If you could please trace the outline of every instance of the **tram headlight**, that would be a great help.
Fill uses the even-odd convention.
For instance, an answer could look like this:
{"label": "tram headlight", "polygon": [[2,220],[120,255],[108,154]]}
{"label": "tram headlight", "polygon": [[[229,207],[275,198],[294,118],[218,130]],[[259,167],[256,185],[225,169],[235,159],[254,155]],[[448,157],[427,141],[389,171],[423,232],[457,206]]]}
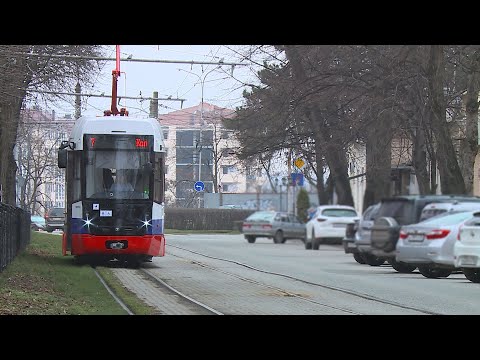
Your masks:
{"label": "tram headlight", "polygon": [[145,219],[140,221],[142,222],[142,227],[144,227],[149,228],[147,227],[152,226],[151,224],[151,220],[149,215],[147,215],[149,214],[145,215]]}
{"label": "tram headlight", "polygon": [[84,228],[86,225],[87,229],[90,229],[90,226],[95,226],[95,224],[93,222],[94,218],[89,219],[89,215],[87,212],[85,220],[84,218],[83,221],[84,225],[83,223]]}

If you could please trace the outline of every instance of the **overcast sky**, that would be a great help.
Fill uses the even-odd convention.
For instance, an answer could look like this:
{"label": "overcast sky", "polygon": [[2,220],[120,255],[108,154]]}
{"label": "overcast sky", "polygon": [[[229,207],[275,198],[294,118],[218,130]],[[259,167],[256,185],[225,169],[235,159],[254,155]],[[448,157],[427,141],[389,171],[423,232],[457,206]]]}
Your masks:
{"label": "overcast sky", "polygon": [[[215,65],[198,65],[170,63],[151,63],[122,61],[120,65],[121,74],[118,80],[118,95],[134,97],[140,96],[152,97],[154,91],[158,91],[159,98],[171,97],[184,99],[183,109],[200,104],[201,100],[203,80],[203,95],[204,101],[222,107],[234,109],[242,104],[242,94],[243,88],[240,82],[232,77],[232,66],[223,66],[217,70]],[[238,46],[209,45],[120,45],[121,58],[127,57],[131,55],[133,59],[144,59],[218,62],[223,58],[224,62],[240,63],[240,59],[229,49],[238,49]],[[111,95],[112,79],[112,72],[115,68],[115,61],[107,61],[93,89],[82,89],[82,93]],[[110,99],[93,97],[87,99],[82,99],[82,115],[103,115],[104,110],[110,109]],[[131,115],[149,116],[149,100],[123,99],[117,107],[126,107]],[[254,75],[249,66],[235,66],[233,70],[233,76],[243,81],[254,82]],[[159,114],[171,112],[182,108],[181,101],[159,101]],[[74,97],[70,96],[69,102],[58,105],[55,110],[60,117],[66,114],[74,114]],[[107,57],[115,58],[115,45],[107,45]]]}

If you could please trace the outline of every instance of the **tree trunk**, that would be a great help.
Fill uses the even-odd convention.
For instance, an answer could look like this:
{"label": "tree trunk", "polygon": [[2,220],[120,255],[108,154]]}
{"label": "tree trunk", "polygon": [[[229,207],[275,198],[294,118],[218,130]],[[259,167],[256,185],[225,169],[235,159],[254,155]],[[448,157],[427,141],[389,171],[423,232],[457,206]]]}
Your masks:
{"label": "tree trunk", "polygon": [[16,140],[17,130],[20,113],[20,109],[21,103],[17,99],[7,104],[0,105],[0,124],[1,128],[0,137],[0,183],[2,186],[2,202],[14,206],[16,205],[16,176],[17,166],[14,157],[14,152],[13,152]]}
{"label": "tree trunk", "polygon": [[443,46],[439,45],[431,45],[429,63],[427,74],[430,92],[429,102],[431,107],[432,125],[437,147],[436,156],[437,156],[441,187],[443,194],[465,194],[466,192],[464,180],[459,167],[446,118],[446,102],[444,94],[444,78],[445,66],[444,61]]}
{"label": "tree trunk", "polygon": [[317,189],[319,205],[325,204],[329,204],[329,197],[327,191],[325,187],[324,178],[323,179],[324,174],[323,170],[324,168],[323,151],[320,144],[320,140],[315,140],[315,158],[317,177],[316,187]]}
{"label": "tree trunk", "polygon": [[473,195],[474,185],[474,167],[475,161],[478,151],[478,92],[479,94],[478,81],[479,55],[476,51],[473,56],[471,72],[468,74],[467,87],[467,91],[465,99],[466,105],[466,131],[465,138],[461,140],[460,151],[461,155],[460,159],[460,163],[462,166],[462,172],[465,184],[465,190],[468,195]]}
{"label": "tree trunk", "polygon": [[391,173],[391,156],[392,124],[391,119],[385,112],[384,115],[379,117],[368,133],[366,140],[366,187],[364,195],[363,211],[369,206],[379,202],[382,198],[390,196],[391,191],[390,187],[391,183],[390,177]]}
{"label": "tree trunk", "polygon": [[415,169],[415,172],[420,194],[428,194],[431,192],[430,181],[430,173],[428,168],[427,157],[426,139],[425,134],[423,127],[420,124],[416,126],[416,130],[413,139],[412,161]]}

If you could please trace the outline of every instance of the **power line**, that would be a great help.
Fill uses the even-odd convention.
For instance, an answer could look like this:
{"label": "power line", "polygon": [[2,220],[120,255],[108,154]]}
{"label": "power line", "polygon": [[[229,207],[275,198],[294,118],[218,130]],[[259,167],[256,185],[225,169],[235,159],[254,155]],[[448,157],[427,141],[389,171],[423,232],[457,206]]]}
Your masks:
{"label": "power line", "polygon": [[[150,59],[134,59],[130,57],[119,59],[123,62],[140,62],[161,63],[165,63],[188,64],[193,65],[197,64],[224,65],[235,67],[233,66],[244,66],[249,65],[244,63],[235,63],[225,62],[221,60],[217,62],[197,61],[191,60],[192,61],[182,60],[172,60]],[[109,61],[116,61],[116,58],[102,57],[91,56],[69,55],[47,54],[31,53],[13,52],[3,51],[0,55],[4,54],[24,56],[32,56],[54,58],[69,59],[86,60]]]}
{"label": "power line", "polygon": [[[111,98],[112,96],[111,95],[97,94],[90,94],[74,93],[62,92],[38,90],[22,89],[18,89],[21,90],[29,92],[40,93],[44,93],[58,95],[71,95],[75,96],[96,97]],[[167,100],[174,101],[181,101],[182,103],[187,100],[186,99],[178,98],[174,98],[170,97],[166,98],[146,97],[142,97],[120,96],[119,94],[118,99],[124,99],[147,100],[156,100],[169,101]]]}

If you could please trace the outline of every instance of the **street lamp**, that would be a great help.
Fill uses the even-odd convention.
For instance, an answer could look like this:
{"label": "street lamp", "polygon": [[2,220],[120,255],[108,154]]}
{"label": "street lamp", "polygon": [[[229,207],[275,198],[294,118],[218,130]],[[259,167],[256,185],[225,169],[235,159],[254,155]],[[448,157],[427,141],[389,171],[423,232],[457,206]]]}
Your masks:
{"label": "street lamp", "polygon": [[280,188],[279,195],[280,195],[279,200],[280,200],[279,203],[279,210],[277,211],[282,211],[282,202],[281,185],[282,187],[281,183],[279,186],[279,180],[276,176],[275,181],[275,189],[276,191],[278,186]]}
{"label": "street lamp", "polygon": [[[282,202],[282,186],[287,186],[288,184],[288,180],[286,177],[282,177],[280,184],[278,178],[275,178],[275,188],[279,187],[280,202],[279,203],[279,211],[283,211]],[[287,210],[286,210],[288,213],[288,195],[287,198]]]}
{"label": "street lamp", "polygon": [[[282,177],[282,182],[283,186],[287,186],[288,184],[288,179],[286,177]],[[288,213],[288,192],[287,190],[286,205],[286,210]],[[280,190],[280,195],[282,195],[282,194]],[[281,190],[281,186],[280,189]]]}
{"label": "street lamp", "polygon": [[[198,181],[201,181],[201,177],[202,155],[202,129],[204,122],[203,117],[204,89],[204,85],[206,77],[212,72],[217,69],[221,67],[220,65],[216,67],[205,73],[204,77],[203,78],[199,75],[195,73],[182,69],[178,69],[179,71],[183,71],[189,73],[198,77],[201,84],[201,117],[199,133],[199,137],[198,144],[199,150],[198,175]],[[200,203],[201,201],[199,196],[199,201],[198,206],[200,209]],[[215,189],[212,190],[215,191]]]}

